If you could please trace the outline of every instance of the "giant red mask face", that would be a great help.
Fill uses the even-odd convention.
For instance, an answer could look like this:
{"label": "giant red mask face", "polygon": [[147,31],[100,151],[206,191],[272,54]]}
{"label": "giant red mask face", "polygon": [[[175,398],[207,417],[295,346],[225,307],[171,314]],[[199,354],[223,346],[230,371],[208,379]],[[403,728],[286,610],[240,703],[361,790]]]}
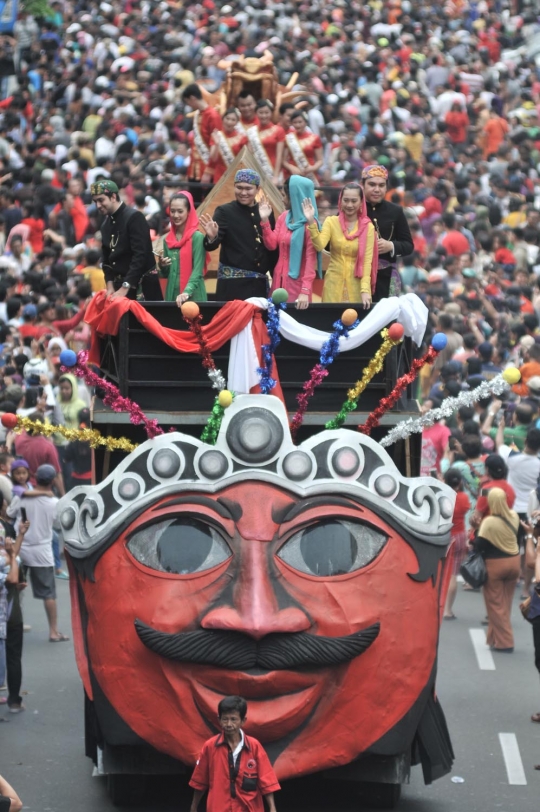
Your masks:
{"label": "giant red mask face", "polygon": [[[138,449],[100,489],[88,489],[86,505],[77,505],[76,492],[62,500],[61,514],[71,553],[76,559],[87,618],[85,627],[88,661],[78,644],[78,661],[84,676],[88,667],[113,708],[142,739],[191,766],[215,724],[217,704],[224,695],[241,694],[249,703],[247,731],[264,743],[281,778],[348,763],[392,730],[417,701],[430,680],[436,656],[439,593],[436,575],[452,510],[451,493],[427,479],[404,480],[377,444],[356,432],[336,431],[293,448],[278,399],[251,396],[235,401],[214,449],[182,435],[168,435]],[[109,511],[109,531],[102,531]],[[273,400],[273,410],[261,409]]]}

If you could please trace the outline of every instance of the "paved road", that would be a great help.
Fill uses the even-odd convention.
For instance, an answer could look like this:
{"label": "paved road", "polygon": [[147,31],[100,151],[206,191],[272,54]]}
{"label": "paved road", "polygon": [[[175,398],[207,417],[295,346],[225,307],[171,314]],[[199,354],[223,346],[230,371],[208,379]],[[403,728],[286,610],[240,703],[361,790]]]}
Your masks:
{"label": "paved road", "polygon": [[[419,769],[415,768],[411,785],[404,788],[400,809],[404,812],[517,812],[539,812],[540,772],[534,772],[533,765],[540,762],[540,726],[528,721],[532,711],[540,711],[540,684],[534,667],[530,626],[520,618],[516,600],[514,618],[517,651],[512,655],[495,655],[491,663],[489,652],[479,651],[481,660],[488,656],[487,666],[494,665],[494,670],[480,670],[469,629],[481,630],[482,600],[479,594],[459,592],[456,609],[458,620],[443,625],[437,690],[447,716],[457,757],[452,775],[464,778],[464,783],[453,783],[449,775],[429,787],[424,787]],[[92,778],[91,764],[83,755],[82,690],[76,671],[72,643],[52,645],[47,640],[44,614],[40,603],[25,595],[25,616],[34,629],[25,636],[24,667],[27,711],[0,725],[0,771],[16,786],[24,802],[24,808],[33,812],[106,812],[113,809],[102,778]],[[361,808],[349,792],[338,799],[310,793],[302,787],[285,790],[279,798],[279,811],[348,812]],[[164,788],[159,798],[150,798],[139,811],[181,812],[189,808],[188,795]],[[59,582],[60,629],[68,630],[69,609],[68,584]],[[512,734],[503,738],[510,772],[510,781],[499,734]]]}

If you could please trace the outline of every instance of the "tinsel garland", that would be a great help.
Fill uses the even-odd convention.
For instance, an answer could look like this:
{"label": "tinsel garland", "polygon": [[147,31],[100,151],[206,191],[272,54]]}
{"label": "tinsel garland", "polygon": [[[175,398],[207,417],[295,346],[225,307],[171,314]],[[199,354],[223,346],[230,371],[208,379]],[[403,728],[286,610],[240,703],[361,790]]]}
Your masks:
{"label": "tinsel garland", "polygon": [[215,398],[211,413],[201,435],[201,441],[214,445],[218,436],[224,414],[225,408],[220,402],[220,394],[225,392],[227,383],[223,374],[216,366],[202,328],[202,317],[199,311],[195,315],[191,315],[190,311],[193,307],[193,303],[189,303],[187,307],[183,306],[182,313],[184,319],[197,340],[202,358],[202,365],[207,371],[208,377],[212,383],[212,388],[217,390],[218,394]]}
{"label": "tinsel garland", "polygon": [[475,389],[461,392],[458,396],[444,399],[441,406],[430,410],[418,418],[410,418],[397,424],[380,442],[381,446],[386,447],[409,436],[413,433],[417,433],[432,425],[440,419],[449,417],[463,406],[469,406],[492,395],[499,395],[510,387],[503,378],[501,373],[489,381],[484,381]]}
{"label": "tinsel garland", "polygon": [[88,352],[82,350],[76,354],[76,363],[69,365],[64,364],[63,359],[64,353],[59,357],[62,364],[61,370],[65,373],[70,373],[84,380],[88,386],[98,388],[100,392],[100,396],[104,404],[108,406],[115,412],[125,412],[129,414],[131,423],[135,425],[143,425],[149,440],[164,433],[158,424],[157,420],[147,418],[141,408],[129,398],[123,397],[117,387],[91,370],[87,364]]}
{"label": "tinsel garland", "polygon": [[216,396],[212,410],[201,436],[202,441],[212,445],[216,443],[223,418],[226,409],[219,403],[219,396]]}
{"label": "tinsel garland", "polygon": [[192,318],[184,316],[184,319],[197,340],[202,358],[202,365],[207,371],[208,376],[212,383],[212,387],[220,392],[226,388],[226,381],[221,370],[217,369],[201,325],[202,317],[200,313]]}
{"label": "tinsel garland", "polygon": [[381,333],[383,342],[375,354],[373,358],[363,370],[362,376],[348,392],[347,397],[336,417],[325,424],[325,429],[335,429],[339,428],[343,425],[348,414],[355,410],[357,407],[360,396],[374,376],[382,370],[386,357],[393,347],[398,345],[402,339],[393,340],[389,336],[387,327]]}
{"label": "tinsel garland", "polygon": [[292,419],[290,426],[291,436],[294,441],[298,430],[302,424],[304,416],[308,406],[309,400],[313,395],[316,387],[321,383],[328,374],[328,367],[334,361],[340,350],[339,341],[340,337],[347,337],[350,330],[357,326],[358,320],[346,326],[341,319],[340,319],[333,324],[333,331],[328,339],[321,348],[319,362],[311,370],[310,377],[304,384],[302,390],[297,396],[298,409]]}
{"label": "tinsel garland", "polygon": [[48,437],[55,434],[60,434],[69,441],[78,441],[87,443],[93,448],[101,446],[110,451],[117,450],[121,450],[127,453],[134,451],[138,445],[131,442],[126,438],[103,437],[98,430],[88,428],[80,429],[71,429],[64,426],[58,426],[33,420],[28,417],[18,417],[17,424],[12,428],[17,433],[23,430],[29,431],[34,435],[39,434]]}
{"label": "tinsel garland", "polygon": [[279,344],[281,339],[279,331],[279,311],[287,306],[284,303],[274,304],[271,299],[268,300],[267,321],[266,325],[269,338],[269,342],[262,345],[262,354],[263,366],[256,369],[260,377],[260,389],[262,394],[269,394],[276,384],[276,380],[272,377],[272,373],[275,351]]}
{"label": "tinsel garland", "polygon": [[399,378],[396,383],[393,390],[387,397],[381,399],[379,405],[368,417],[366,421],[363,425],[358,426],[358,430],[366,435],[370,435],[371,431],[379,424],[381,417],[395,405],[408,385],[413,383],[422,367],[426,364],[432,364],[440,351],[431,345],[426,353],[419,359],[415,359],[411,365],[410,371]]}

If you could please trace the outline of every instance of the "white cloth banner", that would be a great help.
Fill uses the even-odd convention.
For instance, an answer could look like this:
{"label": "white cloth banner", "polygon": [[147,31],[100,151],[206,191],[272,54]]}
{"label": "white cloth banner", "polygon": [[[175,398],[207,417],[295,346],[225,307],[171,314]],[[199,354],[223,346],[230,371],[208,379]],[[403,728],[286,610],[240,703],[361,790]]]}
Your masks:
{"label": "white cloth banner", "polygon": [[[416,294],[410,293],[403,296],[384,299],[376,304],[358,326],[349,332],[349,337],[340,337],[340,353],[356,349],[393,321],[399,322],[404,328],[405,336],[412,338],[416,345],[420,345],[426,329],[428,316],[428,308]],[[238,394],[246,394],[260,382],[257,370],[259,364],[250,322],[242,331],[232,338],[228,372],[228,388]],[[299,323],[286,311],[280,311],[280,334],[286,339],[316,351],[320,350],[331,334]],[[251,298],[246,300],[262,309],[267,309],[268,301],[263,298]]]}

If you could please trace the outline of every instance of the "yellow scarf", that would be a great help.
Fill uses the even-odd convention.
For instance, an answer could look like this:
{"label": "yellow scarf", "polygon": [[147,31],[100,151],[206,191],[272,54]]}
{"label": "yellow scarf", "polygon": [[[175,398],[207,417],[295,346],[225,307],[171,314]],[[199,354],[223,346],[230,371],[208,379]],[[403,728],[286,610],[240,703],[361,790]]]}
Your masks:
{"label": "yellow scarf", "polygon": [[517,555],[519,551],[517,540],[517,533],[519,526],[519,515],[514,511],[509,509],[505,492],[500,488],[491,488],[488,493],[488,503],[491,515],[483,519],[477,535],[486,539],[497,548],[508,555]]}

